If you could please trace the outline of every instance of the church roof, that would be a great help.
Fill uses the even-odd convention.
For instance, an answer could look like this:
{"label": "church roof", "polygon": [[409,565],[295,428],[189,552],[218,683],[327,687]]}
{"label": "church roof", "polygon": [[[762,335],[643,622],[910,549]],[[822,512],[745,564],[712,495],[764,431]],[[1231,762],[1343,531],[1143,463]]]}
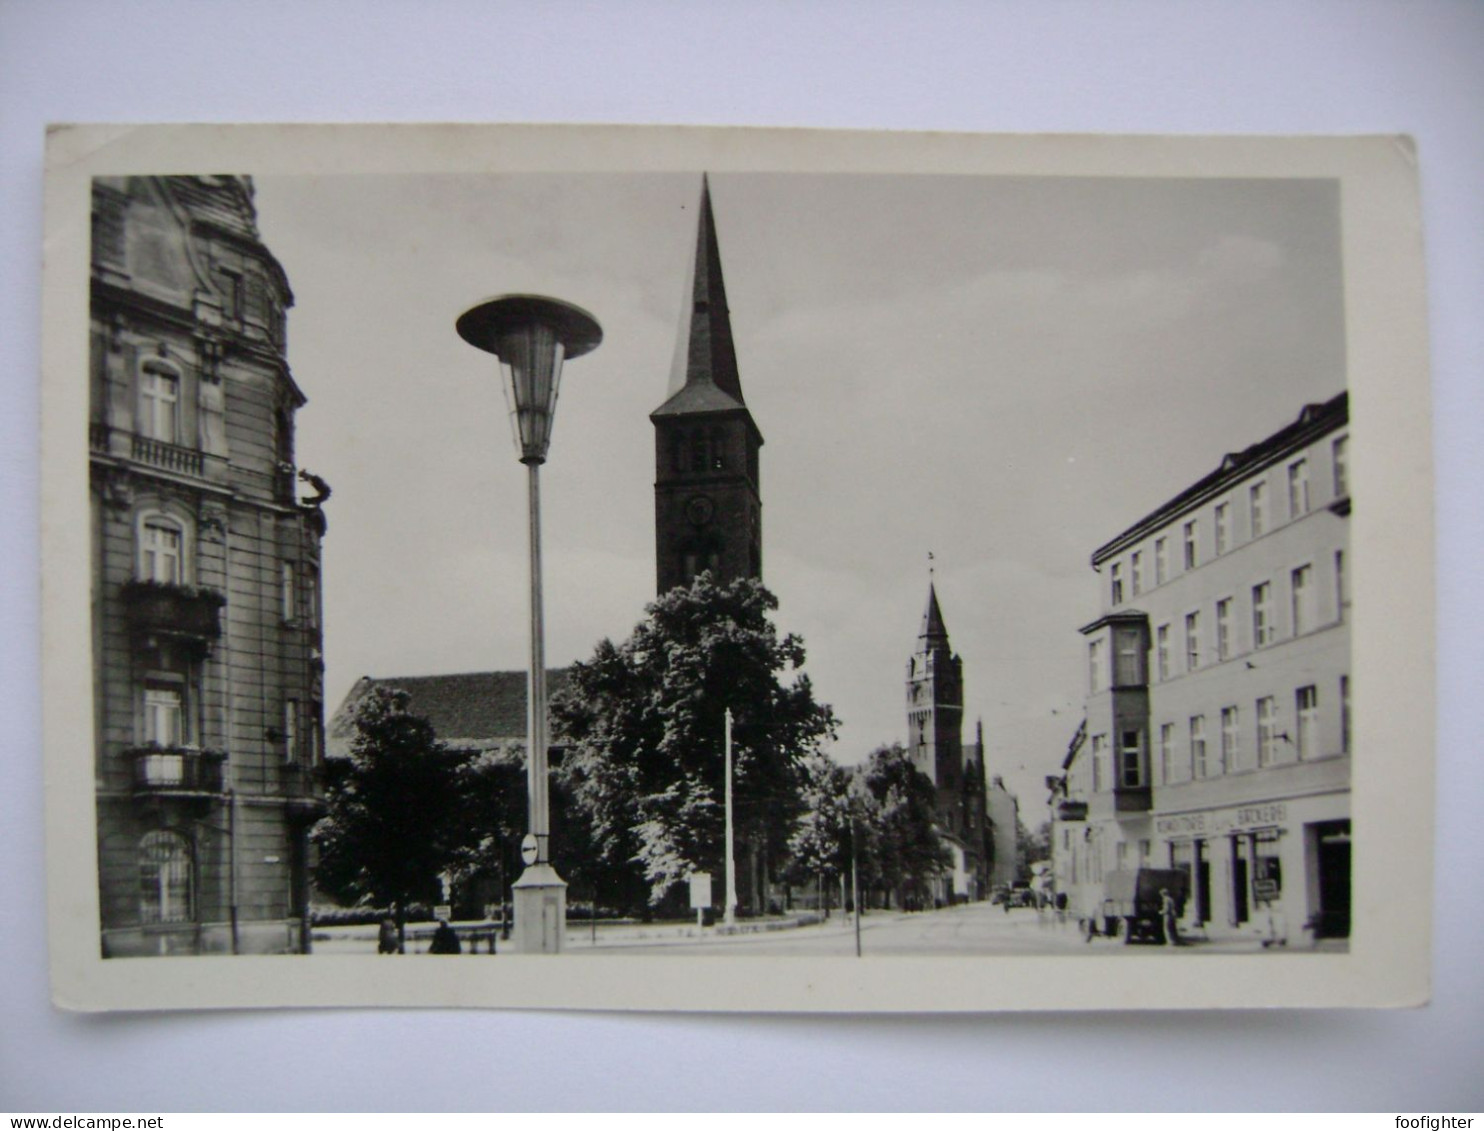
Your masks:
{"label": "church roof", "polygon": [[708,181],[703,177],[695,254],[687,284],[687,292],[666,401],[650,415],[661,416],[745,409],[723,278]]}
{"label": "church roof", "polygon": [[948,634],[937,599],[934,585],[930,582],[928,601],[923,617],[919,639],[948,641]]}
{"label": "church roof", "polygon": [[[377,686],[405,691],[410,698],[406,709],[429,720],[439,740],[458,748],[493,748],[515,741],[524,742],[527,735],[527,671],[521,670],[380,678],[364,677],[357,681],[331,719],[325,743],[329,756],[348,756],[354,732],[354,715],[358,704]],[[548,695],[553,694],[567,683],[567,669],[548,670]]]}

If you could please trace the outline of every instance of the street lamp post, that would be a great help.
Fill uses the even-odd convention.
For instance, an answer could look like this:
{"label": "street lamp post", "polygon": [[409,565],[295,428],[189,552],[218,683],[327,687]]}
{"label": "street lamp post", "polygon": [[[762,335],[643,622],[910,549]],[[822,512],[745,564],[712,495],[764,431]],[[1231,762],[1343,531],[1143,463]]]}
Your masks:
{"label": "street lamp post", "polygon": [[729,927],[735,925],[737,899],[735,866],[732,779],[732,713],[728,707],[724,715],[725,730],[724,735],[724,771],[725,779],[724,790],[725,812],[725,897],[724,922]]}
{"label": "street lamp post", "polygon": [[512,886],[517,950],[524,953],[559,953],[564,948],[566,885],[551,864],[548,792],[549,782],[541,554],[539,468],[547,456],[563,361],[591,351],[602,341],[601,327],[586,311],[554,299],[528,295],[508,295],[482,302],[458,317],[456,332],[468,343],[498,357],[520,461],[527,465],[530,563],[530,653],[527,768],[529,831],[521,850],[526,869]]}

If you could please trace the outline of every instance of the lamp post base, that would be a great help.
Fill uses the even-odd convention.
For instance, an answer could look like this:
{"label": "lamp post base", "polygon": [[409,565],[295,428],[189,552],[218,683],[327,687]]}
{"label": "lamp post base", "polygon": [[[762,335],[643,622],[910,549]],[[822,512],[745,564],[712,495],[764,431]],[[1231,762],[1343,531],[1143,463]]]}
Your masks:
{"label": "lamp post base", "polygon": [[516,952],[524,954],[557,954],[564,950],[565,938],[566,884],[550,864],[535,864],[527,867],[522,875],[512,886],[514,906],[514,938]]}

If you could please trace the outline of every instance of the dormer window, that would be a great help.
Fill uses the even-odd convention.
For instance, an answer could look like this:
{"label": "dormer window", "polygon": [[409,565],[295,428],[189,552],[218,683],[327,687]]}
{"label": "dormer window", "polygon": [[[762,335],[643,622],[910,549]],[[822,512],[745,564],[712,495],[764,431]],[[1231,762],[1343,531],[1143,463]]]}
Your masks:
{"label": "dormer window", "polygon": [[139,430],[145,437],[173,444],[177,442],[179,414],[180,386],[179,374],[171,364],[152,358],[142,364],[140,374],[140,405]]}

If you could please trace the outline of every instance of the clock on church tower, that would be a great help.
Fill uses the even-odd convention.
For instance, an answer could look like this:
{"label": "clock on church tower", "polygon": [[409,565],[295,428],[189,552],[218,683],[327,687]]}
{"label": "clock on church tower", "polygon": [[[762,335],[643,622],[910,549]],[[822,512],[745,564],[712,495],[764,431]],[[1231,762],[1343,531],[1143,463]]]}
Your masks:
{"label": "clock on church tower", "polygon": [[697,242],[667,400],[651,414],[656,440],[656,558],[657,590],[660,595],[708,571],[721,585],[741,577],[762,578],[759,449],[764,441],[743,399],[724,286],[708,183],[703,179]]}

